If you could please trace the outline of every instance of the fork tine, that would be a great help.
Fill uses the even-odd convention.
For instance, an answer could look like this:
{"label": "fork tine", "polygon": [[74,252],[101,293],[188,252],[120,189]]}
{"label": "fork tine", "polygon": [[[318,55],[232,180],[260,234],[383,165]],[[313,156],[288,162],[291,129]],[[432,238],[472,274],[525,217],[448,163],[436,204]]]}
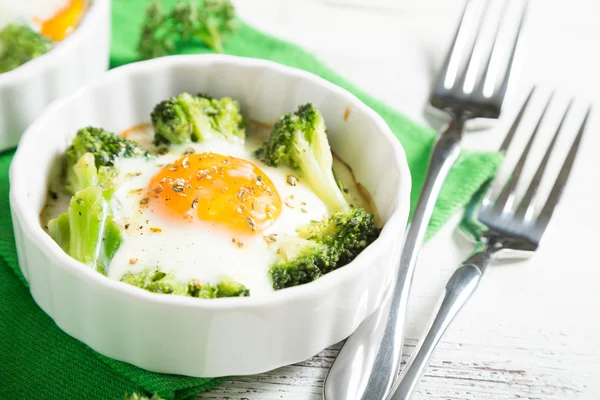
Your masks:
{"label": "fork tine", "polygon": [[527,158],[534,141],[553,97],[553,92],[548,99],[544,108],[530,137],[528,142],[515,167],[511,175],[499,196],[494,207],[496,211],[501,212],[512,206],[512,201],[514,197],[516,187],[521,175]]}
{"label": "fork tine", "polygon": [[465,23],[465,17],[468,6],[471,0],[467,0],[463,9],[459,25],[456,30],[451,46],[446,55],[443,65],[438,74],[436,85],[436,91],[439,92],[445,90],[445,82],[448,78],[449,68],[456,50],[457,44],[457,40],[462,29]]}
{"label": "fork tine", "polygon": [[520,123],[526,109],[536,89],[535,85],[530,91],[518,114],[515,119],[499,150],[500,152],[505,153],[510,145]]}
{"label": "fork tine", "polygon": [[484,68],[483,72],[474,89],[474,92],[483,95],[483,93],[488,76],[490,67],[492,60],[493,55],[494,55],[498,40],[498,36],[504,20],[508,7],[509,2],[507,0],[503,6],[497,26],[495,31],[493,43],[489,52]]}
{"label": "fork tine", "polygon": [[573,99],[571,99],[556,130],[554,135],[542,160],[526,192],[526,193],[518,207],[515,216],[526,219],[532,214],[533,210],[534,201],[541,181],[555,144],[562,129],[564,123],[573,103]]}
{"label": "fork tine", "polygon": [[544,206],[536,222],[536,227],[539,235],[543,234],[548,224],[556,206],[560,199],[563,190],[568,179],[578,151],[591,111],[591,106],[590,105],[582,122],[578,133],[572,145],[560,171],[556,181]]}
{"label": "fork tine", "polygon": [[529,0],[524,0],[523,10],[521,16],[517,29],[515,37],[513,41],[508,63],[505,70],[506,72],[500,85],[497,91],[492,95],[496,100],[498,102],[502,102],[506,93],[511,73],[511,71],[518,43],[521,35],[520,35],[524,22],[527,11],[528,5]]}
{"label": "fork tine", "polygon": [[[518,127],[526,110],[531,99],[536,89],[536,86],[533,86],[528,95],[526,99],[520,109],[507,134],[500,147],[499,152],[505,154],[511,143],[514,137]],[[491,204],[491,199],[493,195],[494,191],[494,186],[490,184],[488,189],[483,199],[482,204],[485,208]]]}
{"label": "fork tine", "polygon": [[478,24],[474,39],[470,47],[467,59],[465,64],[463,68],[459,71],[457,70],[458,77],[456,81],[453,86],[454,87],[461,91],[464,91],[465,81],[471,65],[473,62],[473,57],[476,46],[481,35],[481,31],[483,27],[485,18],[486,14],[487,15],[490,3],[490,0],[485,0],[482,15]]}

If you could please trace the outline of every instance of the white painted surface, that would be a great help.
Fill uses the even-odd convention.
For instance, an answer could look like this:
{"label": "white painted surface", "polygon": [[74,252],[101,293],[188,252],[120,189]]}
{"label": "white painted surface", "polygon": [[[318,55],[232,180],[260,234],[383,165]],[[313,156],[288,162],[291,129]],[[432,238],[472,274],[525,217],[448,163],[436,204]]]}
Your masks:
{"label": "white painted surface", "polygon": [[[600,220],[600,169],[596,155],[600,148],[599,119],[594,115],[566,192],[537,254],[530,261],[491,267],[478,292],[449,329],[438,349],[415,399],[498,400],[518,399],[541,400],[600,400],[600,263],[595,251]],[[416,120],[424,122],[421,111],[427,96],[428,81],[412,77],[409,71],[427,71],[430,77],[444,52],[462,7],[460,0],[237,0],[239,12],[247,20],[265,31],[295,42],[314,52],[332,67],[362,87]],[[573,122],[580,116],[583,101],[591,101],[600,107],[600,59],[598,49],[600,5],[596,0],[532,0],[523,45],[523,60],[514,95],[505,108],[505,122],[513,116],[520,101],[533,83],[541,83],[540,100],[552,86],[557,89],[556,112],[550,113],[555,120],[569,95],[577,95],[578,101]],[[322,382],[338,348],[334,346],[305,362],[260,375],[234,378],[209,392],[199,395],[200,399],[237,399],[260,400],[283,399],[321,399]],[[445,283],[462,258],[469,252],[469,245],[455,234],[456,218],[423,249],[413,286],[405,352],[410,353],[423,330]],[[503,133],[483,132],[466,135],[465,147],[492,150],[498,146]],[[543,134],[548,137],[551,133],[551,120]]]}

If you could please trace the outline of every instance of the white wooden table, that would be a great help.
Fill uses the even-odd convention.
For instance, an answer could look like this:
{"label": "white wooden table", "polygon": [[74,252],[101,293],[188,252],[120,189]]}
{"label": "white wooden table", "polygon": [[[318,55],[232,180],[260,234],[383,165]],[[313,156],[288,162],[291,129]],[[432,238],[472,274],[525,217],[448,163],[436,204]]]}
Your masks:
{"label": "white wooden table", "polygon": [[[529,261],[490,268],[479,291],[451,326],[436,353],[417,394],[416,399],[504,400],[511,399],[547,400],[600,399],[600,263],[596,252],[600,222],[600,155],[600,118],[595,116],[592,122],[568,189],[536,256]],[[315,53],[337,71],[415,120],[425,123],[422,113],[431,77],[444,52],[463,4],[460,0],[238,0],[236,4],[242,17],[262,30],[301,45]],[[597,0],[532,0],[524,40],[523,62],[513,99],[519,99],[535,81],[541,83],[543,91],[551,86],[558,88],[558,103],[564,102],[569,94],[600,105],[600,21],[600,7]],[[236,399],[259,400],[282,399],[320,399],[323,380],[338,349],[337,345],[304,362],[256,376],[236,377],[209,392],[200,395],[198,399]],[[409,356],[423,330],[445,283],[459,262],[469,251],[469,246],[453,233],[458,217],[423,248],[412,291],[405,352]],[[469,133],[465,145],[469,148],[494,150],[502,138],[492,132]],[[518,102],[506,105],[504,116],[510,119]]]}

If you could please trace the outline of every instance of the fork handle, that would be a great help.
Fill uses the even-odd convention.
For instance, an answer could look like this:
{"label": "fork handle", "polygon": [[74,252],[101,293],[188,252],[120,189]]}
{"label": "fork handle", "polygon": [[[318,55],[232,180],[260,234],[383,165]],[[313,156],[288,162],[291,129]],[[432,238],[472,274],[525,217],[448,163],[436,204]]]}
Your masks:
{"label": "fork handle", "polygon": [[410,399],[427,366],[436,347],[449,325],[458,313],[466,304],[478,287],[484,272],[491,258],[490,252],[485,247],[483,250],[474,252],[454,273],[447,283],[437,313],[430,323],[426,335],[422,337],[403,370],[399,378],[390,400],[406,400]]}
{"label": "fork handle", "polygon": [[364,321],[346,341],[334,362],[324,383],[323,397],[327,400],[385,400],[399,374],[408,297],[417,258],[436,201],[443,183],[460,152],[460,144],[465,118],[455,116],[438,138],[434,146],[423,188],[405,237],[397,271],[396,280],[392,287],[390,296],[380,308]]}

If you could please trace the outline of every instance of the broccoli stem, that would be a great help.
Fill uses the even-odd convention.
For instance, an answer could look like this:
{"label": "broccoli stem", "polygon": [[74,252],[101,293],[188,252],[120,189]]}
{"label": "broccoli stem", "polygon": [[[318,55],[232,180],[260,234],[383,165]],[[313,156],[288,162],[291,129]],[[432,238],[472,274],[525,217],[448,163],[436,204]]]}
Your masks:
{"label": "broccoli stem", "polygon": [[205,43],[217,53],[224,54],[223,43],[222,45],[221,35],[218,30],[213,21],[209,19],[206,22],[205,27],[209,34],[207,34],[200,30],[197,33]]}
{"label": "broccoli stem", "polygon": [[299,135],[297,142],[297,156],[302,169],[302,174],[309,184],[328,207],[332,211],[348,210],[348,204],[334,177],[332,168],[333,164],[333,159],[330,147],[327,138],[325,134],[316,134],[312,136],[312,143],[309,144],[304,135]]}
{"label": "broccoli stem", "polygon": [[104,190],[98,186],[90,186],[78,192],[72,198],[67,212],[48,222],[48,230],[50,235],[63,250],[72,257],[105,275],[109,264],[122,242],[123,236],[120,226],[114,222],[113,218],[108,212],[108,203],[104,196]]}
{"label": "broccoli stem", "polygon": [[104,227],[107,216],[107,204],[103,197],[101,188],[95,186],[91,186],[77,193],[71,200],[68,212],[70,224],[70,232],[69,255],[74,258],[83,263],[94,268],[99,255],[104,231]]}
{"label": "broccoli stem", "polygon": [[95,156],[91,153],[84,153],[79,159],[72,168],[67,169],[66,188],[69,193],[75,193],[90,186],[94,186],[98,184],[98,171],[95,165]]}
{"label": "broccoli stem", "polygon": [[106,275],[106,271],[110,262],[119,248],[123,240],[123,234],[120,226],[115,223],[112,216],[108,216],[105,222],[101,250],[98,261],[98,270]]}
{"label": "broccoli stem", "polygon": [[98,185],[102,188],[103,192],[103,196],[105,200],[110,201],[114,193],[119,185],[118,171],[113,167],[102,166],[98,168]]}
{"label": "broccoli stem", "polygon": [[48,230],[50,235],[54,240],[67,254],[70,250],[70,223],[68,211],[56,218],[48,221]]}

